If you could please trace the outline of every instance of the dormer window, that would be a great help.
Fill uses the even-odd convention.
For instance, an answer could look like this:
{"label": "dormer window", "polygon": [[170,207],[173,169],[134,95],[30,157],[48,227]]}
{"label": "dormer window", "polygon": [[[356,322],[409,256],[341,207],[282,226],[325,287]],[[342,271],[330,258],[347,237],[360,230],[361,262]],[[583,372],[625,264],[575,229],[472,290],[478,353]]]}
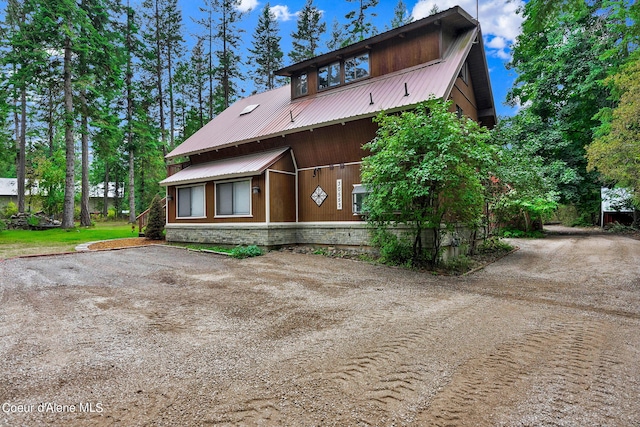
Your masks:
{"label": "dormer window", "polygon": [[322,67],[318,68],[318,89],[321,90],[358,80],[369,76],[369,53],[362,54],[348,58],[343,61],[338,61]]}
{"label": "dormer window", "polygon": [[369,75],[369,60],[368,53],[364,53],[364,54],[350,58],[346,59],[344,63],[345,76],[344,78],[346,83],[366,77]]}
{"label": "dormer window", "polygon": [[293,78],[294,92],[295,97],[306,95],[308,92],[307,73],[302,74],[298,75]]}
{"label": "dormer window", "polygon": [[318,89],[324,89],[338,85],[341,83],[340,68],[340,62],[336,62],[323,67],[318,68]]}

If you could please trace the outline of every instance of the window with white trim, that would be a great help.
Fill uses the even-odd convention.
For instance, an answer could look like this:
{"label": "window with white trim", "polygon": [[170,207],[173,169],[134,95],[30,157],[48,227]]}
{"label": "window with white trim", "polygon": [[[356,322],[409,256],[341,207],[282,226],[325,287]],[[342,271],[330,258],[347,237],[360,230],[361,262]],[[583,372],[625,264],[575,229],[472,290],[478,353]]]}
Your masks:
{"label": "window with white trim", "polygon": [[205,212],[205,184],[195,186],[183,187],[177,187],[177,218],[201,218],[206,216]]}
{"label": "window with white trim", "polygon": [[237,181],[216,183],[216,216],[247,216],[251,215],[251,179]]}
{"label": "window with white trim", "polygon": [[370,193],[365,186],[360,184],[354,184],[352,194],[352,211],[354,215],[361,215],[366,213],[363,206],[365,198]]}

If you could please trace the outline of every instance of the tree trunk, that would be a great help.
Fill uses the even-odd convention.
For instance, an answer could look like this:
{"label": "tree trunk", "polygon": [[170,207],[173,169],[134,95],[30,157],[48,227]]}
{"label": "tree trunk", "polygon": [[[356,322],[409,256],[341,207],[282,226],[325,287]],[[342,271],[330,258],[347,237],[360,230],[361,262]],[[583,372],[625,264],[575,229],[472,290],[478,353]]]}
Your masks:
{"label": "tree trunk", "polygon": [[88,122],[86,100],[86,95],[83,90],[80,95],[81,106],[82,110],[81,135],[81,189],[81,202],[80,225],[87,227],[91,225],[91,219],[89,203],[90,196],[89,179],[89,145],[88,141],[89,137]]}
{"label": "tree trunk", "polygon": [[105,162],[104,186],[103,197],[103,204],[102,215],[104,219],[108,218],[108,210],[109,208],[108,203],[109,197],[108,199],[109,189],[109,166],[108,162]]}
{"label": "tree trunk", "polygon": [[[74,212],[75,206],[74,202],[75,192],[75,156],[74,133],[73,100],[71,76],[72,49],[70,36],[66,36],[64,43],[64,63],[63,67],[64,97],[65,112],[64,115],[65,139],[66,165],[64,202],[63,209],[62,228],[74,228]],[[68,27],[72,27],[71,22]]]}
{"label": "tree trunk", "polygon": [[26,82],[21,89],[21,128],[19,140],[19,146],[17,164],[17,191],[18,211],[22,214],[25,210],[25,192],[26,170],[26,125],[27,115],[26,106],[27,102],[26,97]]}
{"label": "tree trunk", "polygon": [[136,219],[135,202],[135,176],[134,157],[134,153],[133,148],[130,148],[129,153],[129,215],[129,223],[135,223]]}

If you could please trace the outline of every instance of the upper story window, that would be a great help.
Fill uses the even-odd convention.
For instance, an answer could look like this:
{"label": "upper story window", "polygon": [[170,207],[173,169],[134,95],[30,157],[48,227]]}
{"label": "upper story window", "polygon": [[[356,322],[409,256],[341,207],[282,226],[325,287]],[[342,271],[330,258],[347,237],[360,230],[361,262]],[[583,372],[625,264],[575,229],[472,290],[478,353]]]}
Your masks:
{"label": "upper story window", "polygon": [[299,96],[306,95],[308,92],[307,74],[303,73],[293,78],[294,90],[294,96]]}
{"label": "upper story window", "polygon": [[369,60],[368,53],[367,53],[347,59],[344,62],[344,76],[345,83],[366,77],[369,75]]}
{"label": "upper story window", "polygon": [[336,62],[323,67],[318,68],[318,88],[323,89],[341,84],[340,62]]}
{"label": "upper story window", "polygon": [[369,56],[367,52],[347,59],[346,60],[332,63],[328,65],[318,68],[318,89],[320,90],[336,86],[344,83],[348,83],[363,78],[369,76]]}

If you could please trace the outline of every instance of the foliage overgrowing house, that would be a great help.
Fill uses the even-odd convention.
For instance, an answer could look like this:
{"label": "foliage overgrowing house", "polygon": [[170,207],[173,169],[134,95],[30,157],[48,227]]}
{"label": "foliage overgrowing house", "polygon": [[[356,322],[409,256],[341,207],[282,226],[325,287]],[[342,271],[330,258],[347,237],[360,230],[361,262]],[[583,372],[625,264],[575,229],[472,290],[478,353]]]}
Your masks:
{"label": "foliage overgrowing house", "polygon": [[281,69],[276,73],[290,78],[291,84],[237,101],[169,154],[168,160],[189,158],[184,162],[170,166],[167,178],[161,182],[167,193],[166,234],[168,241],[201,242],[220,244],[254,244],[267,246],[297,244],[366,245],[369,237],[361,206],[364,189],[361,185],[360,168],[362,158],[367,155],[361,146],[375,137],[377,125],[371,120],[381,112],[392,113],[410,109],[419,103],[433,97],[452,101],[451,110],[469,117],[488,127],[495,126],[496,116],[481,32],[477,21],[458,6],[345,47]]}

